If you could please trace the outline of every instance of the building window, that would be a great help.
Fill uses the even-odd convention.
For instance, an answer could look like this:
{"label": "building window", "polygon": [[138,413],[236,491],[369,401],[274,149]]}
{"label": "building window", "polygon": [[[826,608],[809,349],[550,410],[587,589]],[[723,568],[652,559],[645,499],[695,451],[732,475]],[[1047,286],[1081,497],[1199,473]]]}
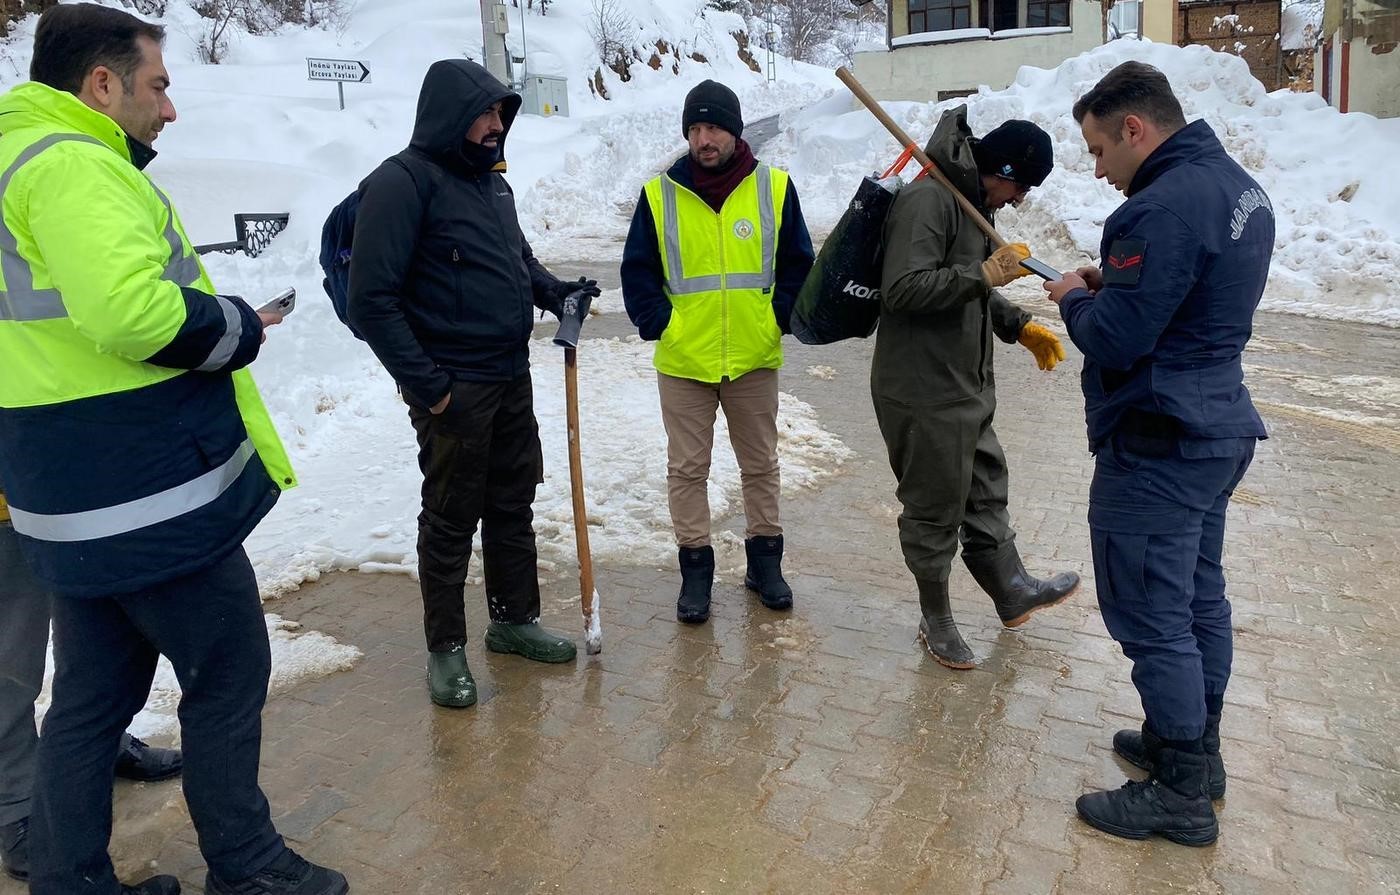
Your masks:
{"label": "building window", "polygon": [[1069,13],[1069,0],[1028,0],[1026,27],[1038,27],[1069,26],[1070,22]]}
{"label": "building window", "polygon": [[[909,0],[909,30],[911,34],[926,32],[944,31],[971,27],[971,0]],[[1068,8],[1068,0],[1064,0],[1066,12]]]}
{"label": "building window", "polygon": [[1126,38],[1140,39],[1141,30],[1142,0],[1116,0],[1109,14],[1109,39]]}

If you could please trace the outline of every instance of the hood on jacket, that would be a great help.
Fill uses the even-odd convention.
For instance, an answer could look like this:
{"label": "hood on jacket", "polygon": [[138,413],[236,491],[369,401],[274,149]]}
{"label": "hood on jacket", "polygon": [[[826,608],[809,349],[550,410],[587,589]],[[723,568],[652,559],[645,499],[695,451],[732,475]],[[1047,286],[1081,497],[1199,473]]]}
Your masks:
{"label": "hood on jacket", "polygon": [[523,100],[478,64],[464,59],[450,59],[433,63],[426,74],[420,91],[413,133],[409,146],[433,157],[446,161],[454,159],[465,162],[462,149],[466,134],[475,120],[497,102],[502,102],[501,118],[504,130],[500,139],[498,160],[503,160],[506,139]]}
{"label": "hood on jacket", "polygon": [[972,148],[977,142],[967,123],[967,105],[961,105],[945,111],[928,142],[924,151],[959,192],[980,209],[984,203],[981,177]]}

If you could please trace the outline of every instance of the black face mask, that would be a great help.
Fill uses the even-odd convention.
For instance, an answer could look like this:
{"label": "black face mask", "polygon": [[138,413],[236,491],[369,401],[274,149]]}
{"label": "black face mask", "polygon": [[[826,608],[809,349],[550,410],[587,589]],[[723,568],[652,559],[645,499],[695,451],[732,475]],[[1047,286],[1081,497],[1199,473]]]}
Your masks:
{"label": "black face mask", "polygon": [[476,172],[485,172],[491,170],[500,159],[500,146],[487,146],[464,139],[459,150],[464,162],[469,169]]}

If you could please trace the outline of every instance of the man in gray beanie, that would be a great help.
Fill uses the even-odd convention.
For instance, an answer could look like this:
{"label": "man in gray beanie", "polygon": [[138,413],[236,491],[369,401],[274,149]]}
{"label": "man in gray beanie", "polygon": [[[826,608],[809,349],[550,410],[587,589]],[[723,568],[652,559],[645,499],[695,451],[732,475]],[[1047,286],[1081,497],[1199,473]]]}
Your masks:
{"label": "man in gray beanie", "polygon": [[769,610],[791,609],[793,593],[781,572],[784,544],[779,515],[780,482],[777,449],[778,369],[782,364],[781,335],[787,332],[795,298],[815,258],[795,189],[786,172],[758,162],[744,139],[740,102],[731,89],[708,79],[689,91],[682,112],[682,132],[690,148],[666,173],[647,182],[638,203],[625,247],[621,275],[625,306],[642,339],[658,341],[655,356],[663,420],[668,440],[668,491],[683,580],[676,611],[679,622],[700,623],[708,620],[715,563],[707,492],[716,410],[723,408],[741,473],[746,522],[747,585]]}

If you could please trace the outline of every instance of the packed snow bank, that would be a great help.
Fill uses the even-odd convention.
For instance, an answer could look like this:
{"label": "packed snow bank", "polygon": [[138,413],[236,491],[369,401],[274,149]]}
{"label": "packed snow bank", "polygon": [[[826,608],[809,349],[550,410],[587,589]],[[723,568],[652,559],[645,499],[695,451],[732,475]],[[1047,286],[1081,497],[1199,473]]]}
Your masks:
{"label": "packed snow bank", "polygon": [[[1277,245],[1265,308],[1400,326],[1400,183],[1386,162],[1400,152],[1400,121],[1336,112],[1314,94],[1264,91],[1240,58],[1197,46],[1181,47],[1121,39],[1065,62],[1055,70],[1022,68],[1015,83],[1004,91],[987,91],[967,99],[973,132],[984,133],[1008,118],[1031,119],[1052,135],[1057,165],[1047,182],[1018,210],[1003,211],[997,224],[1005,236],[1029,242],[1036,254],[1069,267],[1097,256],[1102,223],[1123,199],[1109,184],[1093,178],[1093,164],[1071,115],[1072,103],[1116,64],[1136,58],[1162,69],[1173,82],[1189,119],[1204,118],[1220,136],[1226,148],[1268,191],[1277,215]],[[861,176],[892,161],[899,148],[874,118],[843,92],[786,120],[782,134],[768,145],[765,156],[792,171],[813,231],[826,232],[834,225]],[[955,102],[937,104],[890,103],[885,106],[912,138],[924,142],[944,110]]]}
{"label": "packed snow bank", "polygon": [[[264,590],[275,595],[329,569],[416,572],[416,525],[421,477],[416,462],[417,448],[405,408],[387,375],[372,365],[343,378],[327,375],[305,383],[289,402],[272,395],[281,428],[293,431],[291,445],[302,472],[302,488],[289,492],[248,541]],[[580,425],[591,549],[597,561],[648,564],[670,562],[674,553],[666,492],[666,449],[650,346],[633,337],[625,340],[584,340],[579,347]],[[531,345],[536,406],[547,476],[534,505],[542,574],[572,575],[576,564],[563,393],[562,352],[542,338]],[[786,394],[780,395],[780,462],[785,493],[814,486],[849,456],[849,450],[820,426],[810,406]],[[721,414],[708,495],[716,517],[742,509],[739,474]],[[480,575],[480,563],[473,561],[473,581]]]}

